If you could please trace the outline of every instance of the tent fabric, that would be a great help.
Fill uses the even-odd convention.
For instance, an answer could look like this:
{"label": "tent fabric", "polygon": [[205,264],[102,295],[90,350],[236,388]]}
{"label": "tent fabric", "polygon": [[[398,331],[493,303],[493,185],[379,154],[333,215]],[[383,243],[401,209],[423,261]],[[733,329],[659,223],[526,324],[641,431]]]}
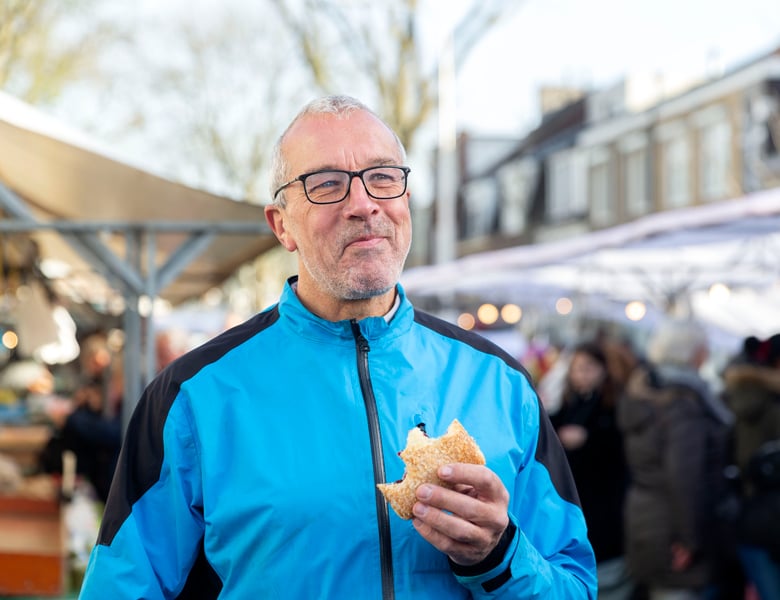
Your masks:
{"label": "tent fabric", "polygon": [[[258,256],[277,243],[266,226],[262,207],[182,185],[125,162],[112,151],[13,97],[0,92],[0,182],[20,198],[37,222],[69,221],[137,224],[142,227],[156,222],[203,224],[204,230],[213,232],[213,238],[200,254],[185,267],[176,279],[159,292],[160,296],[176,303],[198,296],[226,279],[242,264]],[[89,263],[57,232],[50,228],[27,234],[37,243],[40,259],[56,259],[69,265],[74,279],[70,284],[82,288],[82,293],[106,294],[104,278],[96,276]],[[188,233],[171,228],[169,232],[155,232],[156,265],[161,265],[186,241]],[[127,238],[118,232],[101,232],[100,238],[121,260],[128,260]],[[226,223],[244,223],[244,228],[239,234],[219,225]],[[147,264],[146,257],[141,257],[140,265]],[[251,231],[251,224],[257,224],[256,231]]]}
{"label": "tent fabric", "polygon": [[[401,280],[411,297],[477,297],[484,301],[552,304],[561,295],[574,295],[621,302],[643,300],[662,310],[684,307],[691,312],[739,335],[768,335],[780,331],[780,227],[780,187],[752,193],[736,199],[652,214],[635,221],[556,242],[522,246],[470,255],[448,263],[408,269]],[[731,289],[728,297],[712,298],[708,293],[711,286],[719,283]]]}

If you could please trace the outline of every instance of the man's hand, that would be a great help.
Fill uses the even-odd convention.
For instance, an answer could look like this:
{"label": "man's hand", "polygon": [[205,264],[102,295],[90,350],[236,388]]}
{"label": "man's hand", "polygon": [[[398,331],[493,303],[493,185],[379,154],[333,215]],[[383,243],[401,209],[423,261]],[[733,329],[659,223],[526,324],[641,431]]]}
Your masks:
{"label": "man's hand", "polygon": [[485,559],[498,543],[509,522],[508,515],[509,493],[497,475],[485,466],[459,463],[440,467],[438,474],[440,479],[455,484],[455,489],[451,490],[431,484],[423,484],[415,491],[418,501],[413,508],[414,515],[413,524],[420,535],[435,547],[449,556],[454,563],[466,566],[476,564]]}

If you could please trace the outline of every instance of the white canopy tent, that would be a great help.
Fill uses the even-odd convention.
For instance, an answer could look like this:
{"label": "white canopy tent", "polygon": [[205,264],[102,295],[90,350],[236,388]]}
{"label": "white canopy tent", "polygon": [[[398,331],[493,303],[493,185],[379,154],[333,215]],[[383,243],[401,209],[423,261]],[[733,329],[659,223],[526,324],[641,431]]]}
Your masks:
{"label": "white canopy tent", "polygon": [[780,331],[780,187],[728,201],[652,214],[635,221],[562,241],[518,247],[466,256],[450,263],[406,270],[402,280],[410,296],[452,298],[460,296],[476,297],[485,301],[552,306],[559,296],[585,297],[593,301],[620,307],[631,301],[641,301],[660,312],[687,311],[702,320],[739,337],[750,335],[766,336]]}

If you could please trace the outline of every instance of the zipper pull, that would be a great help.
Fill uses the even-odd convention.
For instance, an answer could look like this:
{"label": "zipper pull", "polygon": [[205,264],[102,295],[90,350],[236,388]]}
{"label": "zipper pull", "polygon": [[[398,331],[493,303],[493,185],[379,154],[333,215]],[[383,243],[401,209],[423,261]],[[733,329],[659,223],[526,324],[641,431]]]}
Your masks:
{"label": "zipper pull", "polygon": [[362,352],[369,352],[370,348],[369,344],[367,340],[361,331],[358,323],[356,319],[352,319],[350,322],[352,331],[359,349]]}

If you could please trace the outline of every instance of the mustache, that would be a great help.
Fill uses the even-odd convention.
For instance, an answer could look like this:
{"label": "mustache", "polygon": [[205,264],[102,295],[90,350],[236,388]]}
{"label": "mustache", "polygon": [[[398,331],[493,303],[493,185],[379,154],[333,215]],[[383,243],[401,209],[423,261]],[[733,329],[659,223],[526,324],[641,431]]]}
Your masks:
{"label": "mustache", "polygon": [[392,238],[395,230],[392,224],[389,221],[383,220],[368,223],[366,220],[361,226],[348,228],[340,233],[339,238],[339,242],[343,247],[359,239],[371,237],[379,237]]}

